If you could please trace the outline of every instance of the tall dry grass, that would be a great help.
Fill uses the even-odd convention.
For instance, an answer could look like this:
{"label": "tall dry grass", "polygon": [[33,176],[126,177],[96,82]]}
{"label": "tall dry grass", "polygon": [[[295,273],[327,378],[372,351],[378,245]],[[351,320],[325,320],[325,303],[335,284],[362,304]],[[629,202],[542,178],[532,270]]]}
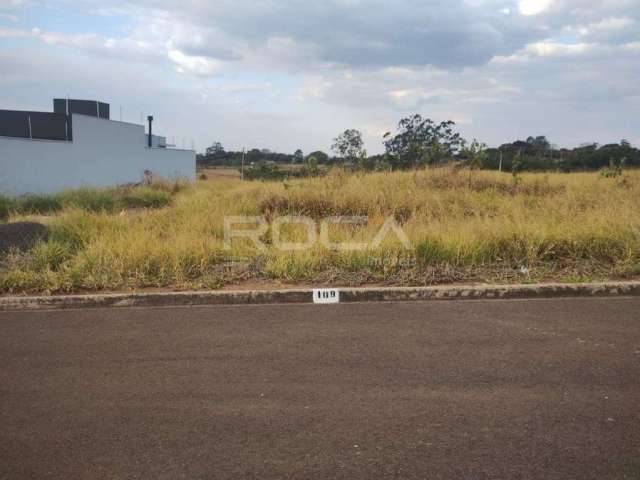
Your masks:
{"label": "tall dry grass", "polygon": [[[508,174],[450,169],[355,175],[335,170],[325,177],[284,182],[244,182],[235,179],[203,182],[175,193],[172,204],[156,210],[128,210],[123,213],[93,212],[70,206],[50,217],[51,238],[29,252],[9,254],[0,270],[0,292],[65,292],[89,290],[110,290],[147,287],[212,288],[249,279],[261,279],[355,285],[369,282],[410,285],[457,281],[531,281],[545,279],[579,280],[607,278],[627,278],[640,274],[640,172],[629,172],[618,178],[605,178],[597,174],[524,174],[517,182]],[[329,216],[354,215],[370,217],[368,226],[334,226],[331,230],[331,241],[371,242],[388,217],[393,216],[411,241],[412,249],[406,249],[392,233],[378,248],[361,251],[335,251],[316,244],[309,251],[283,252],[274,247],[272,229],[262,236],[266,251],[257,250],[251,242],[237,238],[229,251],[224,248],[224,216],[263,216],[270,221],[285,215],[304,215],[319,221]],[[282,239],[291,242],[305,242],[306,229],[290,225],[282,229]]]}

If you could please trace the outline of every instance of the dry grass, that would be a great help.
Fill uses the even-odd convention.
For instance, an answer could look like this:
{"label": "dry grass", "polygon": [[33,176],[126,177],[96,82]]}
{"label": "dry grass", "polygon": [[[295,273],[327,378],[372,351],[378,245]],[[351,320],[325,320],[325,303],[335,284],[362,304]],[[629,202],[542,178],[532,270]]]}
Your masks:
{"label": "dry grass", "polygon": [[[413,285],[468,281],[532,281],[553,279],[571,281],[633,277],[640,274],[640,172],[631,172],[620,178],[604,178],[597,174],[526,174],[517,182],[508,174],[445,169],[423,171],[357,175],[334,170],[327,177],[284,182],[243,182],[229,177],[213,182],[202,182],[176,193],[171,205],[160,209],[115,214],[67,208],[49,218],[51,238],[28,252],[8,255],[0,272],[0,291],[5,293],[26,292],[61,292],[159,287],[182,288],[216,288],[231,283],[258,279],[350,285],[370,283]],[[263,216],[271,221],[283,215],[304,215],[318,220],[335,215],[368,215],[368,226],[343,225],[331,227],[332,242],[347,240],[369,244],[388,217],[393,215],[411,241],[412,249],[406,249],[392,233],[378,248],[355,252],[331,250],[318,244],[306,251],[284,252],[274,247],[272,229],[261,237],[268,248],[260,252],[247,240],[236,239],[231,250],[224,249],[224,216]],[[293,226],[282,228],[283,240],[305,242],[306,230]],[[29,220],[29,216],[13,216],[12,220]]]}
{"label": "dry grass", "polygon": [[215,181],[227,179],[240,179],[240,173],[237,168],[223,167],[219,167],[211,168],[204,168],[198,169],[197,175],[200,180],[210,180]]}

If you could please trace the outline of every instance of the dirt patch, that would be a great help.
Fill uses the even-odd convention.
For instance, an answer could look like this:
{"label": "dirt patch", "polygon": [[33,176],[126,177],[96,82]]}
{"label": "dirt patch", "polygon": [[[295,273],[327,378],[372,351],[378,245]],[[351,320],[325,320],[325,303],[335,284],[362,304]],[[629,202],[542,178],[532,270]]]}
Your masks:
{"label": "dirt patch", "polygon": [[46,226],[38,223],[30,222],[17,222],[19,223],[0,224],[0,255],[8,252],[11,250],[16,250],[25,251],[31,248],[40,240],[46,240],[48,237],[48,230]]}

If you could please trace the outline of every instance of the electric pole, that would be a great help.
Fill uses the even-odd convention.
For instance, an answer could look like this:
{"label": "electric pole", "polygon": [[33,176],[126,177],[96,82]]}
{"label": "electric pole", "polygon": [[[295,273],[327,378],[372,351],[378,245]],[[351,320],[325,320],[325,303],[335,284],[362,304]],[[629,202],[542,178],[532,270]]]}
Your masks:
{"label": "electric pole", "polygon": [[245,154],[245,148],[243,148],[242,158],[241,165],[241,180],[244,180],[244,172]]}

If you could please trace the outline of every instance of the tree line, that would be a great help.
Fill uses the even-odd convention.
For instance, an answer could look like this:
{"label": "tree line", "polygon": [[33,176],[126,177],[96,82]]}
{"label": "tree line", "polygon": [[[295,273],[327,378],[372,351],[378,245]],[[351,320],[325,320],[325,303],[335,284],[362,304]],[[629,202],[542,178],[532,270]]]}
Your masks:
{"label": "tree line", "polygon": [[640,149],[633,147],[626,139],[614,144],[599,145],[595,143],[584,144],[572,149],[560,148],[551,144],[545,136],[531,136],[526,139],[504,144],[496,148],[489,148],[478,140],[467,141],[457,132],[453,121],[437,122],[417,114],[401,119],[395,132],[388,132],[382,138],[386,153],[370,156],[365,149],[361,131],[349,128],[334,139],[330,154],[320,151],[311,152],[305,155],[300,149],[291,154],[273,152],[266,149],[252,149],[246,152],[226,151],[220,143],[215,143],[196,158],[200,166],[216,166],[239,167],[243,160],[248,167],[264,172],[274,178],[278,177],[278,165],[302,165],[306,174],[316,174],[321,166],[341,165],[347,168],[366,170],[399,170],[441,165],[455,162],[472,168],[498,170],[516,173],[522,171],[560,171],[564,172],[598,170],[608,168],[640,167]]}

